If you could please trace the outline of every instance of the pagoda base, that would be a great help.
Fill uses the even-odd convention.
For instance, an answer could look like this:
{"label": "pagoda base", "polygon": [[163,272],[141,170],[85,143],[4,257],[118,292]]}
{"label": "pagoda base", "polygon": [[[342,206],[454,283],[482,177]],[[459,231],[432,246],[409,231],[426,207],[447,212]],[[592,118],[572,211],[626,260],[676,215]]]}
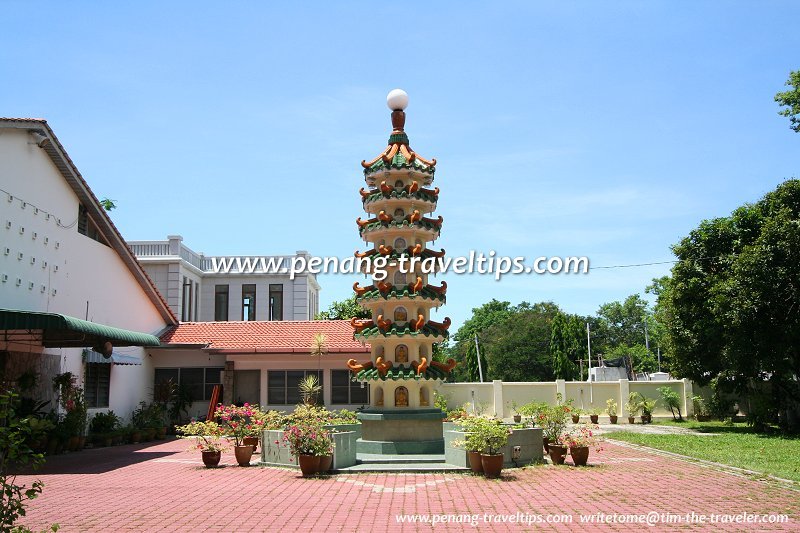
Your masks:
{"label": "pagoda base", "polygon": [[357,415],[362,425],[362,437],[357,440],[357,453],[393,455],[414,454],[444,454],[443,422],[444,414],[440,409],[433,408],[413,409],[381,409],[372,407],[364,410]]}

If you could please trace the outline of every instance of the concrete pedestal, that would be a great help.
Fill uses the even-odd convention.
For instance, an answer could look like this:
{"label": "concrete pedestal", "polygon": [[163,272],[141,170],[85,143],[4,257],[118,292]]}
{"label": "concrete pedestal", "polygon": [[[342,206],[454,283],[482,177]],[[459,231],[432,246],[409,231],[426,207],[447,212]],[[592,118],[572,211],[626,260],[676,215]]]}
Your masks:
{"label": "concrete pedestal", "polygon": [[442,411],[436,408],[383,410],[376,408],[370,408],[361,412],[357,415],[361,423],[361,437],[357,442],[357,453],[398,455],[409,454],[444,454],[444,443],[442,422],[444,415]]}

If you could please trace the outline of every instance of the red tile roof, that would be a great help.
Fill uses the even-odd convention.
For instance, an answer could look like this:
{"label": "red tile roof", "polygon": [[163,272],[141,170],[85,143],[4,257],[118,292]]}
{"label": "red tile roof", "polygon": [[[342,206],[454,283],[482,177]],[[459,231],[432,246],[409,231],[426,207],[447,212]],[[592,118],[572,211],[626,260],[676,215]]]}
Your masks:
{"label": "red tile roof", "polygon": [[321,333],[325,335],[328,352],[369,353],[369,347],[353,339],[353,327],[345,320],[332,320],[330,321],[270,321],[206,322],[185,322],[170,328],[159,337],[163,345],[181,345],[185,344],[206,345],[207,349],[215,351],[246,353],[286,353],[297,352],[308,353],[315,334]]}

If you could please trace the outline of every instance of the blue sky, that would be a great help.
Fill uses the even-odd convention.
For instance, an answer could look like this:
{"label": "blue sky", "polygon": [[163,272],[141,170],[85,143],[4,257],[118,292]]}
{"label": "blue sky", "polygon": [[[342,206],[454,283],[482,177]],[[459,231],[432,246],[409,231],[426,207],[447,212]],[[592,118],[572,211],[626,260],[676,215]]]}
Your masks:
{"label": "blue sky", "polygon": [[[390,125],[385,93],[399,86],[411,95],[406,128],[415,151],[438,160],[436,184],[442,189],[438,213],[446,220],[439,244],[451,255],[493,250],[502,255],[586,255],[597,266],[672,260],[669,248],[705,218],[725,215],[744,202],[754,201],[787,178],[800,175],[800,135],[792,133],[773,100],[792,70],[800,69],[800,5],[796,2],[436,2],[220,3],[200,2],[72,3],[2,2],[3,31],[0,35],[0,115],[46,117],[97,195],[114,199],[120,207],[111,214],[126,239],[160,239],[180,233],[189,247],[207,254],[288,254],[303,248],[316,255],[347,255],[362,247],[353,219],[362,214],[358,188],[363,185],[360,160],[373,158],[385,147]],[[457,325],[469,317],[470,309],[494,297],[515,302],[553,300],[569,312],[594,313],[600,304],[642,291],[652,278],[668,273],[669,265],[595,271],[585,276],[510,276],[497,283],[491,276],[448,276],[448,305],[436,317],[451,316]],[[353,276],[322,276],[322,306],[349,296]]]}

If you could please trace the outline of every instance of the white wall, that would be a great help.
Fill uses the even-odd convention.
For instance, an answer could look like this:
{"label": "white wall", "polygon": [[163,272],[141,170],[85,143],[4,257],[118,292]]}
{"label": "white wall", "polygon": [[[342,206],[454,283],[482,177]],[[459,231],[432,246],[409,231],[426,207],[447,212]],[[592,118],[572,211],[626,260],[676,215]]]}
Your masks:
{"label": "white wall", "polygon": [[[0,283],[0,307],[23,310],[60,313],[116,327],[154,334],[166,327],[164,320],[116,252],[104,245],[78,233],[77,226],[79,200],[43,150],[34,144],[28,144],[30,137],[25,131],[0,129],[0,188],[15,196],[10,203],[5,193],[0,193],[0,275],[7,274],[8,280]],[[110,408],[119,414],[129,413],[146,390],[143,367],[117,367],[111,371]],[[57,353],[62,359],[62,371],[70,371],[82,376],[81,349],[49,349],[47,353]],[[145,355],[141,348],[117,348],[115,352],[140,357]],[[22,202],[28,203],[23,210]]]}
{"label": "white wall", "polygon": [[566,382],[562,380],[554,382],[503,382],[498,380],[488,383],[453,383],[443,384],[438,391],[447,401],[450,410],[472,402],[472,391],[476,402],[488,413],[507,418],[513,416],[512,401],[519,406],[532,402],[543,402],[553,405],[556,401],[556,395],[560,393],[564,401],[572,400],[574,407],[587,411],[593,408],[601,409],[601,416],[605,416],[608,398],[617,401],[617,413],[621,421],[626,415],[624,408],[630,392],[638,392],[648,398],[658,400],[653,416],[658,418],[673,417],[663,404],[658,388],[668,386],[674,390],[682,400],[682,415],[689,416],[693,415],[691,397],[693,393],[693,384],[687,380],[655,381],[629,381],[624,379],[614,382]]}

